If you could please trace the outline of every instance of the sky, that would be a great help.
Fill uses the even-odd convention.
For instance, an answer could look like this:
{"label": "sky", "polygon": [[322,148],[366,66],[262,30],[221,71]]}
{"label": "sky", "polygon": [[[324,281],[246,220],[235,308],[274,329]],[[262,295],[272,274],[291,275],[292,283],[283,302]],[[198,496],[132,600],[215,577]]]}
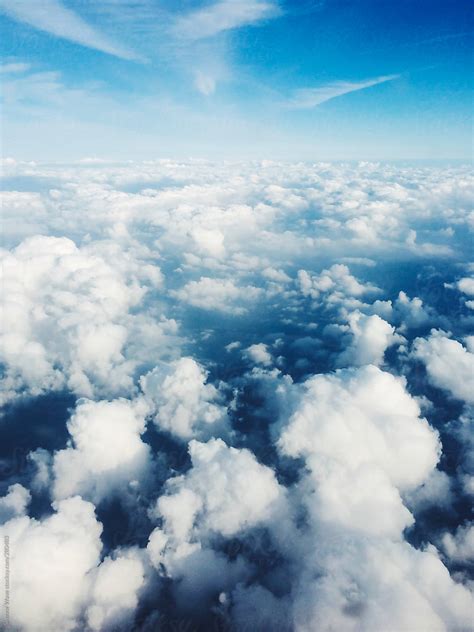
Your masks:
{"label": "sky", "polygon": [[471,157],[472,3],[461,0],[331,0],[291,2],[280,0],[180,0],[0,0],[2,109],[0,288],[0,629],[30,632],[464,632],[472,629],[474,574],[474,176]]}
{"label": "sky", "polygon": [[472,57],[473,17],[471,0],[299,0],[221,0],[208,2],[157,0],[0,0],[3,154],[21,159],[66,160],[94,157],[115,160],[194,157],[205,158],[269,158],[299,160],[471,159],[472,155]]}

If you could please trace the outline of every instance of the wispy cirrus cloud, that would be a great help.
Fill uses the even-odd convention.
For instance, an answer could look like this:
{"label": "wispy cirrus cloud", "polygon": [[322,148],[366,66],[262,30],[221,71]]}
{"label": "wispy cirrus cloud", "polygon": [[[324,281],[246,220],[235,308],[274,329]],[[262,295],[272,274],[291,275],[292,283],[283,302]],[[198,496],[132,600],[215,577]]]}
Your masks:
{"label": "wispy cirrus cloud", "polygon": [[12,74],[23,73],[29,70],[31,66],[28,63],[16,61],[13,61],[1,64],[0,65],[0,74]]}
{"label": "wispy cirrus cloud", "polygon": [[225,31],[244,26],[255,24],[261,21],[281,14],[281,10],[276,2],[257,0],[220,0],[211,5],[197,9],[179,17],[172,28],[173,33],[179,37],[191,40],[196,40],[211,37]]}
{"label": "wispy cirrus cloud", "polygon": [[123,59],[136,61],[143,60],[138,54],[114,42],[89,24],[75,12],[65,6],[58,0],[0,0],[0,11],[17,21],[28,25],[34,28],[58,37]]}
{"label": "wispy cirrus cloud", "polygon": [[343,95],[358,91],[399,78],[399,74],[388,75],[381,76],[357,82],[341,81],[332,82],[323,86],[312,88],[304,88],[296,90],[293,94],[283,105],[289,109],[311,109],[323,103]]}

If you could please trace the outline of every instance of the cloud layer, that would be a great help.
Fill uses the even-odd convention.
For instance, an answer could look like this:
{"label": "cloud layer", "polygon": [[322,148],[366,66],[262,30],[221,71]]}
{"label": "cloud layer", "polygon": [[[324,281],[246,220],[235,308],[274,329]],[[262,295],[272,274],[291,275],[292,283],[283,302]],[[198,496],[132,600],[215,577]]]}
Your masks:
{"label": "cloud layer", "polygon": [[[12,583],[8,616],[13,627],[28,632],[194,629],[305,631],[451,631],[469,629],[472,612],[473,524],[469,509],[474,494],[472,280],[468,234],[474,227],[470,205],[474,181],[469,169],[375,164],[225,163],[157,161],[111,164],[88,160],[71,166],[4,161],[4,203],[5,231],[2,255],[3,315],[0,350],[4,444],[0,452],[0,530],[8,539]],[[265,3],[253,3],[260,12],[234,18],[249,24],[267,14]]]}

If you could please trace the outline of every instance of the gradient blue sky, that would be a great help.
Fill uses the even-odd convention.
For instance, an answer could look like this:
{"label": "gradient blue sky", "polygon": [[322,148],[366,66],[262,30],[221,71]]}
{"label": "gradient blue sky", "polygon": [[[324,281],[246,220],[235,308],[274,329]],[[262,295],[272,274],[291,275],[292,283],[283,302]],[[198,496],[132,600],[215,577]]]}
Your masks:
{"label": "gradient blue sky", "polygon": [[2,123],[3,154],[23,159],[72,160],[88,157],[123,160],[168,157],[311,159],[471,159],[472,153],[473,0],[251,0],[0,0],[3,116]]}

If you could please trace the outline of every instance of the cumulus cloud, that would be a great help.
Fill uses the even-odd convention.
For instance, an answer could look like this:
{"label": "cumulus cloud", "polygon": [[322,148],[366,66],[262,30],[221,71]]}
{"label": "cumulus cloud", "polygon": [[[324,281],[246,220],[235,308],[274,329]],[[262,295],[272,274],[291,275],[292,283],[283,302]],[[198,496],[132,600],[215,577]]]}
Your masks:
{"label": "cumulus cloud", "polygon": [[435,468],[429,475],[422,484],[422,485],[409,492],[404,494],[404,499],[409,507],[416,512],[423,511],[432,507],[442,508],[450,510],[454,499],[453,482],[450,476],[445,472]]}
{"label": "cumulus cloud", "polygon": [[284,506],[284,491],[277,482],[273,470],[258,463],[254,455],[247,450],[229,447],[221,439],[213,439],[205,444],[192,440],[188,446],[193,466],[185,475],[169,480],[167,484],[167,493],[158,499],[154,514],[162,520],[163,526],[152,531],[148,545],[150,559],[155,566],[163,566],[169,576],[180,581],[176,584],[177,596],[184,608],[191,603],[196,609],[200,600],[207,602],[211,597],[228,590],[250,575],[251,569],[245,561],[239,557],[232,562],[209,546],[213,538],[220,536],[229,537],[266,523]]}
{"label": "cumulus cloud", "polygon": [[139,599],[139,593],[145,584],[145,566],[138,550],[132,549],[122,552],[114,558],[107,557],[92,575],[92,588],[90,592],[86,614],[87,621],[91,630],[129,629],[133,622],[133,618]]}
{"label": "cumulus cloud", "polygon": [[465,301],[465,305],[470,309],[474,309],[474,300],[471,298],[474,297],[474,277],[464,277],[459,280],[456,285],[457,289],[468,297],[468,300]]}
{"label": "cumulus cloud", "polygon": [[418,337],[414,342],[412,356],[425,364],[429,380],[436,386],[449,392],[454,397],[469,403],[474,403],[474,354],[469,351],[459,342],[450,338],[443,331],[433,329],[428,339]]}
{"label": "cumulus cloud", "polygon": [[317,580],[309,572],[303,575],[300,590],[295,599],[293,615],[296,629],[316,629],[326,631],[334,629],[353,630],[361,629],[414,630],[443,630],[468,628],[473,599],[465,587],[453,581],[434,550],[420,551],[412,548],[406,543],[375,542],[371,545],[367,542],[341,538],[325,538],[322,544],[327,550],[321,576]]}
{"label": "cumulus cloud", "polygon": [[[258,463],[253,454],[245,449],[238,449],[227,446],[221,439],[213,439],[206,443],[190,441],[189,448],[193,467],[185,476],[169,480],[169,495],[161,497],[158,502],[158,510],[164,521],[166,532],[182,539],[189,538],[192,530],[206,534],[219,533],[229,536],[237,533],[242,530],[265,522],[276,508],[283,495],[283,491],[280,487],[272,470]],[[183,507],[187,507],[188,521],[182,519],[186,514]],[[183,510],[178,510],[180,504]]]}
{"label": "cumulus cloud", "polygon": [[178,300],[183,301],[193,306],[206,310],[215,310],[220,312],[238,315],[244,314],[248,309],[246,306],[249,302],[258,299],[261,293],[259,288],[252,286],[238,286],[230,279],[218,279],[206,277],[201,277],[199,281],[190,281],[182,288],[174,292],[174,295]]}
{"label": "cumulus cloud", "polygon": [[15,517],[24,515],[31,499],[31,495],[29,491],[20,484],[17,483],[10,486],[6,495],[0,498],[0,522],[2,524]]}
{"label": "cumulus cloud", "polygon": [[392,323],[397,325],[399,331],[403,332],[409,329],[415,329],[435,323],[439,318],[435,310],[431,307],[424,304],[423,300],[416,296],[411,299],[404,291],[400,291],[395,301],[387,300],[377,300],[366,308],[365,306],[365,311],[369,311],[378,315]]}
{"label": "cumulus cloud", "polygon": [[474,562],[474,524],[467,524],[458,527],[454,534],[446,533],[441,537],[441,547],[448,559],[454,562],[469,563]]}
{"label": "cumulus cloud", "polygon": [[457,286],[460,291],[465,294],[469,296],[474,296],[474,278],[470,277],[464,277],[457,282]]}
{"label": "cumulus cloud", "polygon": [[55,513],[39,521],[24,515],[13,517],[0,528],[3,536],[8,537],[10,561],[10,568],[14,568],[14,590],[10,590],[10,624],[28,632],[39,632],[43,630],[76,630],[78,622],[85,619],[90,630],[124,629],[123,625],[130,624],[138,602],[138,593],[145,583],[145,564],[138,549],[123,549],[112,557],[107,557],[101,562],[100,554],[102,549],[101,535],[102,526],[96,519],[93,505],[76,495],[53,504]]}
{"label": "cumulus cloud", "polygon": [[263,269],[262,275],[267,279],[274,282],[279,283],[287,283],[291,281],[291,279],[283,270],[270,267]]}
{"label": "cumulus cloud", "polygon": [[102,545],[100,539],[102,528],[95,518],[93,505],[76,496],[57,503],[55,513],[41,522],[26,516],[14,518],[1,527],[2,536],[9,536],[10,564],[15,570],[15,589],[11,591],[10,617],[12,625],[29,632],[44,630],[74,630],[78,619],[87,602],[89,583],[88,573],[99,564]]}
{"label": "cumulus cloud", "polygon": [[94,402],[85,400],[80,401],[76,410],[66,425],[71,437],[71,446],[57,452],[54,456],[52,467],[54,476],[53,495],[57,500],[78,494],[97,503],[106,496],[125,490],[130,483],[139,481],[146,476],[150,458],[150,447],[142,441],[141,436],[145,430],[145,415],[148,409],[144,402],[139,400],[132,402],[123,399],[109,402],[105,401]]}
{"label": "cumulus cloud", "polygon": [[[403,528],[413,523],[413,518],[402,502],[400,493],[414,488],[422,483],[438,461],[440,448],[437,434],[420,415],[419,406],[406,391],[403,380],[372,366],[341,370],[332,375],[315,376],[304,382],[300,404],[290,418],[278,441],[279,449],[285,454],[295,457],[304,456],[316,484],[317,501],[314,506],[326,520],[372,534],[390,534],[396,537]],[[373,518],[367,522],[367,515]]]}
{"label": "cumulus cloud", "polygon": [[[133,384],[132,379],[138,353],[136,349],[133,360],[125,356],[125,346],[136,322],[136,338],[140,337],[140,328],[146,328],[147,322],[134,317],[129,313],[143,298],[147,288],[138,282],[136,262],[116,255],[114,265],[101,255],[117,254],[113,249],[111,253],[101,245],[96,248],[78,248],[71,239],[36,236],[25,240],[11,252],[2,251],[2,282],[5,292],[1,330],[1,361],[6,370],[3,379],[3,402],[7,401],[23,391],[35,395],[47,391],[68,388],[80,395],[91,396],[99,392],[108,393],[129,392]],[[159,269],[145,271],[153,287],[161,283],[161,275]],[[150,323],[147,334],[163,335],[166,325]]]}
{"label": "cumulus cloud", "polygon": [[226,432],[228,423],[226,407],[223,403],[223,396],[213,384],[207,383],[207,373],[193,358],[182,358],[170,365],[161,365],[141,378],[140,383],[145,396],[150,403],[154,410],[154,420],[158,427],[182,439],[201,438],[208,438],[214,435],[219,435]]}
{"label": "cumulus cloud", "polygon": [[263,343],[257,343],[259,344],[254,344],[247,348],[244,353],[248,359],[256,364],[259,364],[263,366],[268,367],[272,365],[273,361],[272,355],[268,350],[268,346]]}
{"label": "cumulus cloud", "polygon": [[370,364],[380,366],[383,362],[386,349],[390,346],[402,340],[402,338],[394,333],[396,329],[377,315],[367,316],[358,311],[349,314],[349,329],[352,339],[349,345],[341,354],[338,359],[338,366],[358,366]]}
{"label": "cumulus cloud", "polygon": [[279,449],[285,454],[304,459],[307,472],[292,491],[292,498],[299,497],[307,510],[306,526],[301,530],[299,546],[293,549],[299,571],[294,580],[291,606],[291,618],[295,629],[343,630],[370,629],[463,629],[468,623],[473,599],[467,588],[452,579],[434,547],[418,551],[403,539],[403,531],[415,522],[402,497],[432,477],[440,453],[440,444],[437,434],[420,415],[418,404],[407,392],[404,381],[374,367],[365,367],[357,369],[343,369],[331,375],[314,376],[301,385],[293,385],[293,412],[280,423]]}
{"label": "cumulus cloud", "polygon": [[300,289],[303,295],[311,298],[318,302],[324,300],[326,305],[341,305],[348,306],[353,305],[358,306],[357,300],[365,295],[376,294],[381,290],[370,283],[360,283],[350,272],[349,268],[342,264],[334,264],[331,268],[323,270],[320,274],[311,276],[306,270],[298,270],[298,281]]}

